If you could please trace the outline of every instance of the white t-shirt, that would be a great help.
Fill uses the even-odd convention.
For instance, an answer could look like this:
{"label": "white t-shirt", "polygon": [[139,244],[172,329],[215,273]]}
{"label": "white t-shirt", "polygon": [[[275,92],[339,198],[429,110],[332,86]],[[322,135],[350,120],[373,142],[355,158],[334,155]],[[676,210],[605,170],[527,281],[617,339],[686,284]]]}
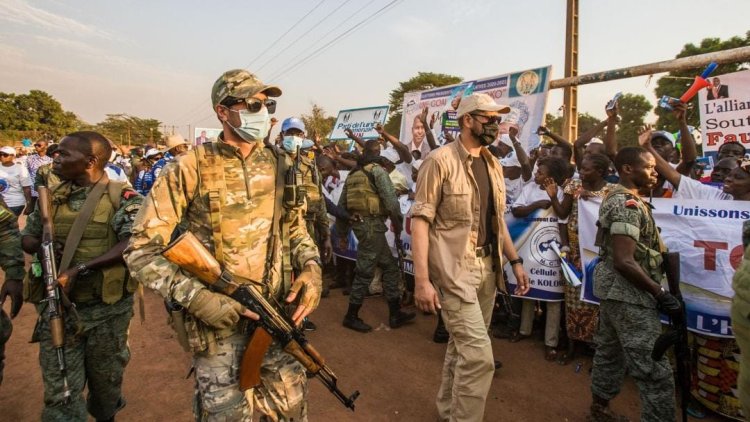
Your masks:
{"label": "white t-shirt", "polygon": [[23,187],[30,187],[32,183],[27,167],[20,164],[14,164],[8,167],[0,165],[0,177],[6,180],[8,184],[8,187],[2,194],[4,200],[9,207],[16,207],[26,205],[26,199],[23,192]]}
{"label": "white t-shirt", "polygon": [[[523,187],[519,196],[511,206],[512,209],[522,206],[526,206],[541,200],[550,200],[549,196],[545,190],[543,189],[536,183],[532,180]],[[564,195],[564,190],[559,185],[557,188],[557,195],[558,201],[562,202]],[[565,219],[559,219],[560,223],[564,224],[568,222],[567,218]]]}
{"label": "white t-shirt", "polygon": [[675,190],[672,197],[682,199],[716,200],[733,200],[733,196],[723,192],[723,190],[711,185],[706,185],[683,175],[680,176],[679,188]]}

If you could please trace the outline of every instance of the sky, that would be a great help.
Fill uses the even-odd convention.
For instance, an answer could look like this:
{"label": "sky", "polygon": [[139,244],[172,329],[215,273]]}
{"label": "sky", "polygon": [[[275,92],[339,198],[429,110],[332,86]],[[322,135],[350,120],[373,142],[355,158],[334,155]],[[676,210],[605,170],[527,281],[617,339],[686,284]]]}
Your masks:
{"label": "sky", "polygon": [[[469,80],[551,65],[553,79],[563,78],[566,0],[279,0],[275,1],[123,0],[117,1],[1,0],[0,9],[0,92],[24,93],[36,88],[47,92],[89,124],[99,122],[108,114],[123,113],[157,120],[187,137],[195,127],[220,127],[210,106],[210,91],[214,81],[226,70],[243,67],[257,74],[264,82],[278,84],[285,93],[278,101],[276,116],[282,118],[309,112],[314,102],[334,116],[342,109],[388,104],[389,92],[420,71],[447,73]],[[691,0],[580,0],[579,13],[579,75],[671,59],[688,43],[699,44],[702,39],[741,36],[749,29],[750,0],[717,0],[710,2]],[[604,119],[604,104],[618,91],[642,94],[654,104],[657,75],[583,86],[579,87],[579,110]],[[546,111],[555,115],[562,104],[562,90],[551,90]]]}

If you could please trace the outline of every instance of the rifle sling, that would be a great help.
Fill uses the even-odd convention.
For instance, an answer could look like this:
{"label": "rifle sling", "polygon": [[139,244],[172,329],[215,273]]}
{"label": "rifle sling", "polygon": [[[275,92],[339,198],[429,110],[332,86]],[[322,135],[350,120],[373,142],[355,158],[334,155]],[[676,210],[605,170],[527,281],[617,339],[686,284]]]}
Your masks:
{"label": "rifle sling", "polygon": [[60,265],[58,269],[58,275],[68,269],[72,261],[73,257],[82,238],[84,231],[90,220],[109,182],[108,176],[104,173],[100,179],[91,190],[74,221],[70,231],[67,236],[64,246],[63,253]]}

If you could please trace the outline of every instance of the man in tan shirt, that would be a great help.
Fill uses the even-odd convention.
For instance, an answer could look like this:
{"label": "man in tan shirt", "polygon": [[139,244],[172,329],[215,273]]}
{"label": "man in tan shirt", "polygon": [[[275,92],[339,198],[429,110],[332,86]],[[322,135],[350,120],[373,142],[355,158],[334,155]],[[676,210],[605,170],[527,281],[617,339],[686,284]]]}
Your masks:
{"label": "man in tan shirt", "polygon": [[501,165],[486,148],[497,136],[500,113],[507,113],[510,107],[498,105],[487,94],[473,94],[462,99],[457,111],[460,133],[458,141],[435,150],[422,163],[417,182],[415,202],[412,209],[412,241],[415,276],[415,301],[420,310],[433,313],[440,309],[450,336],[443,369],[442,380],[437,399],[439,418],[444,421],[481,421],[494,370],[493,354],[488,331],[497,287],[506,290],[502,272],[502,254],[509,260],[518,283],[516,294],[523,295],[529,291],[529,280],[502,217],[505,210],[505,189]]}

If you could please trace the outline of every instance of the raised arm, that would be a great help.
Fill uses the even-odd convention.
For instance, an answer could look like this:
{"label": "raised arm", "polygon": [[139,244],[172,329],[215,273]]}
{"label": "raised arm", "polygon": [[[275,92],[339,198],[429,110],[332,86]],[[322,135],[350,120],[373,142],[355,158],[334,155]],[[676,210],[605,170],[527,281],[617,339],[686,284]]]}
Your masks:
{"label": "raised arm", "polygon": [[399,139],[392,135],[386,132],[381,124],[377,124],[375,127],[376,132],[382,136],[388,143],[392,145],[399,155],[401,160],[406,163],[411,163],[413,159],[408,147],[402,143]]}
{"label": "raised arm", "polygon": [[365,144],[364,140],[355,134],[354,133],[351,129],[348,128],[344,130],[344,131],[348,138],[353,140],[356,143],[362,148],[364,148]]}
{"label": "raised arm", "polygon": [[518,129],[512,125],[509,129],[509,136],[513,144],[514,150],[516,154],[516,157],[521,166],[521,175],[524,181],[530,180],[532,175],[532,166],[529,157],[517,137],[518,133]]}
{"label": "raised arm", "polygon": [[672,105],[675,116],[679,124],[681,149],[682,158],[676,169],[678,173],[688,176],[697,158],[697,147],[688,127],[686,119],[686,114],[687,108],[685,104],[681,102]]}
{"label": "raised arm", "polygon": [[429,113],[429,108],[425,107],[420,114],[419,118],[423,125],[425,132],[426,139],[431,149],[432,150],[436,149],[440,146],[436,142],[434,135],[432,132],[431,128],[428,124],[427,120],[427,116]]}

